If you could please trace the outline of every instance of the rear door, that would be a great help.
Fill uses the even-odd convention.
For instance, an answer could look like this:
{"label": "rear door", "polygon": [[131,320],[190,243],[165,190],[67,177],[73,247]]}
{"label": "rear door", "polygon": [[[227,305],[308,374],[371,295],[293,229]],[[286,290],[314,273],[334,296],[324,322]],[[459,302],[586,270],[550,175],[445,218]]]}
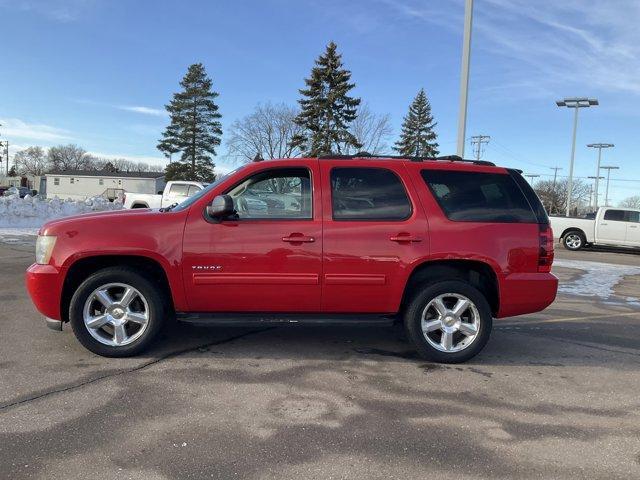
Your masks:
{"label": "rear door", "polygon": [[627,245],[627,230],[626,211],[621,209],[607,209],[597,226],[596,242],[599,243],[614,245]]}
{"label": "rear door", "polygon": [[636,211],[627,211],[627,216],[626,214],[627,221],[626,240],[626,244],[629,246],[640,247],[640,212]]}
{"label": "rear door", "polygon": [[322,160],[320,164],[323,195],[323,221],[324,234],[322,311],[327,312],[389,313],[397,310],[408,273],[408,267],[415,258],[427,255],[428,243],[426,220],[417,200],[417,195],[407,177],[403,163],[398,161],[358,162],[339,160]]}

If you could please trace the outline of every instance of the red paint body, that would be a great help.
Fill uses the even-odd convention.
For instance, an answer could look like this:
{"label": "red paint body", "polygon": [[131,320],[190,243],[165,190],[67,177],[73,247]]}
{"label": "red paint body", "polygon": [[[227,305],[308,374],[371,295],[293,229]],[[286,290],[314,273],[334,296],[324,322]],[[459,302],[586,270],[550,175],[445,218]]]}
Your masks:
{"label": "red paint body", "polygon": [[[499,306],[497,318],[541,311],[555,299],[557,277],[539,269],[540,236],[538,224],[457,222],[448,220],[419,174],[422,169],[442,169],[478,172],[507,173],[503,168],[455,162],[432,161],[418,162],[360,159],[346,160],[290,159],[252,163],[236,171],[185,210],[164,212],[143,209],[83,215],[50,222],[41,228],[40,235],[56,235],[57,239],[49,265],[31,265],[26,274],[27,288],[38,310],[49,318],[62,319],[61,298],[65,276],[74,262],[84,258],[103,255],[142,256],[157,262],[166,274],[175,308],[178,312],[277,312],[394,313],[399,311],[407,282],[413,270],[426,262],[442,260],[472,260],[485,263],[494,271],[498,280]],[[224,193],[250,175],[263,170],[280,167],[304,167],[310,169],[313,194],[313,219],[225,221],[213,224],[205,219],[205,209],[215,196]],[[390,168],[401,179],[412,205],[412,215],[405,221],[336,221],[332,219],[330,171],[333,166]]]}

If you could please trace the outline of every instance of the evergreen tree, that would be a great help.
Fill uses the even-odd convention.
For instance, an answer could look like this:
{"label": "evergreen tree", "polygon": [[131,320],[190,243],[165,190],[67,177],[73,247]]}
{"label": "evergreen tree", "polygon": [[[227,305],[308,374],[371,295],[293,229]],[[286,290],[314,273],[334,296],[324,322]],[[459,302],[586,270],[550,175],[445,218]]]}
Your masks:
{"label": "evergreen tree", "polygon": [[309,156],[316,156],[340,153],[347,147],[362,148],[355,136],[349,131],[349,127],[357,115],[357,109],[361,99],[348,96],[349,91],[356,85],[350,82],[351,72],[343,68],[342,60],[335,43],[331,42],[326,48],[326,52],[317,59],[311,73],[311,77],[304,80],[307,88],[299,90],[302,97],[299,101],[301,111],[294,121],[304,130],[292,138],[291,145],[301,149],[303,153]]}
{"label": "evergreen tree", "polygon": [[405,156],[422,157],[436,157],[439,153],[438,149],[437,136],[433,128],[437,125],[431,113],[431,105],[423,89],[421,89],[413,101],[409,108],[408,114],[404,118],[400,139],[395,143],[394,150]]}
{"label": "evergreen tree", "polygon": [[222,132],[218,107],[214,101],[218,94],[211,89],[213,81],[207,76],[204,66],[200,63],[190,65],[187,73],[180,83],[183,91],[174,94],[172,100],[166,108],[170,115],[171,123],[165,130],[157,148],[167,156],[173,153],[181,153],[180,158],[169,165],[166,170],[166,180],[174,179],[211,181],[215,178],[213,158],[216,153],[214,148],[220,145]]}

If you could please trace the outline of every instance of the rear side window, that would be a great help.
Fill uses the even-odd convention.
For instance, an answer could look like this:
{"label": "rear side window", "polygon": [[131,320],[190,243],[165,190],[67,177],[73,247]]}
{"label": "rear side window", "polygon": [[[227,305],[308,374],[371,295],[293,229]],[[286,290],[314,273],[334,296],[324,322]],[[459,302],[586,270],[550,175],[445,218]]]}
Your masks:
{"label": "rear side window", "polygon": [[511,175],[487,173],[437,170],[422,170],[421,174],[448,219],[457,221],[516,223],[538,223],[536,216],[521,189]]}
{"label": "rear side window", "polygon": [[411,214],[412,208],[403,184],[397,175],[388,169],[378,168],[339,168],[331,169],[331,179],[333,220],[385,220],[398,221],[407,219]]}
{"label": "rear side window", "polygon": [[180,196],[184,196],[184,197],[188,196],[187,194],[189,186],[185,184],[173,184],[170,189],[170,195]]}

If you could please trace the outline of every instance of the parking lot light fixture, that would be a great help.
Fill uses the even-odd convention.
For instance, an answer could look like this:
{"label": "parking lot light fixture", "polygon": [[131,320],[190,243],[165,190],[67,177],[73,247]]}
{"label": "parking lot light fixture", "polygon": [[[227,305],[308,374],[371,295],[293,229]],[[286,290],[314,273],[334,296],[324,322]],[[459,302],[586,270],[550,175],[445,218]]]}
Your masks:
{"label": "parking lot light fixture", "polygon": [[586,108],[599,105],[599,103],[597,99],[582,97],[573,97],[555,101],[558,107],[574,108],[574,117],[571,154],[568,181],[566,209],[566,216],[570,216],[572,189],[573,191],[573,175],[576,141],[576,136],[578,120],[578,112],[580,108]]}
{"label": "parking lot light fixture", "polygon": [[598,193],[599,179],[604,177],[600,177],[600,171],[602,148],[610,148],[614,147],[614,144],[608,143],[593,143],[586,146],[592,148],[598,148],[597,170],[596,168],[595,184],[594,189],[595,189],[594,196],[595,200],[594,207],[597,211],[598,205]]}

